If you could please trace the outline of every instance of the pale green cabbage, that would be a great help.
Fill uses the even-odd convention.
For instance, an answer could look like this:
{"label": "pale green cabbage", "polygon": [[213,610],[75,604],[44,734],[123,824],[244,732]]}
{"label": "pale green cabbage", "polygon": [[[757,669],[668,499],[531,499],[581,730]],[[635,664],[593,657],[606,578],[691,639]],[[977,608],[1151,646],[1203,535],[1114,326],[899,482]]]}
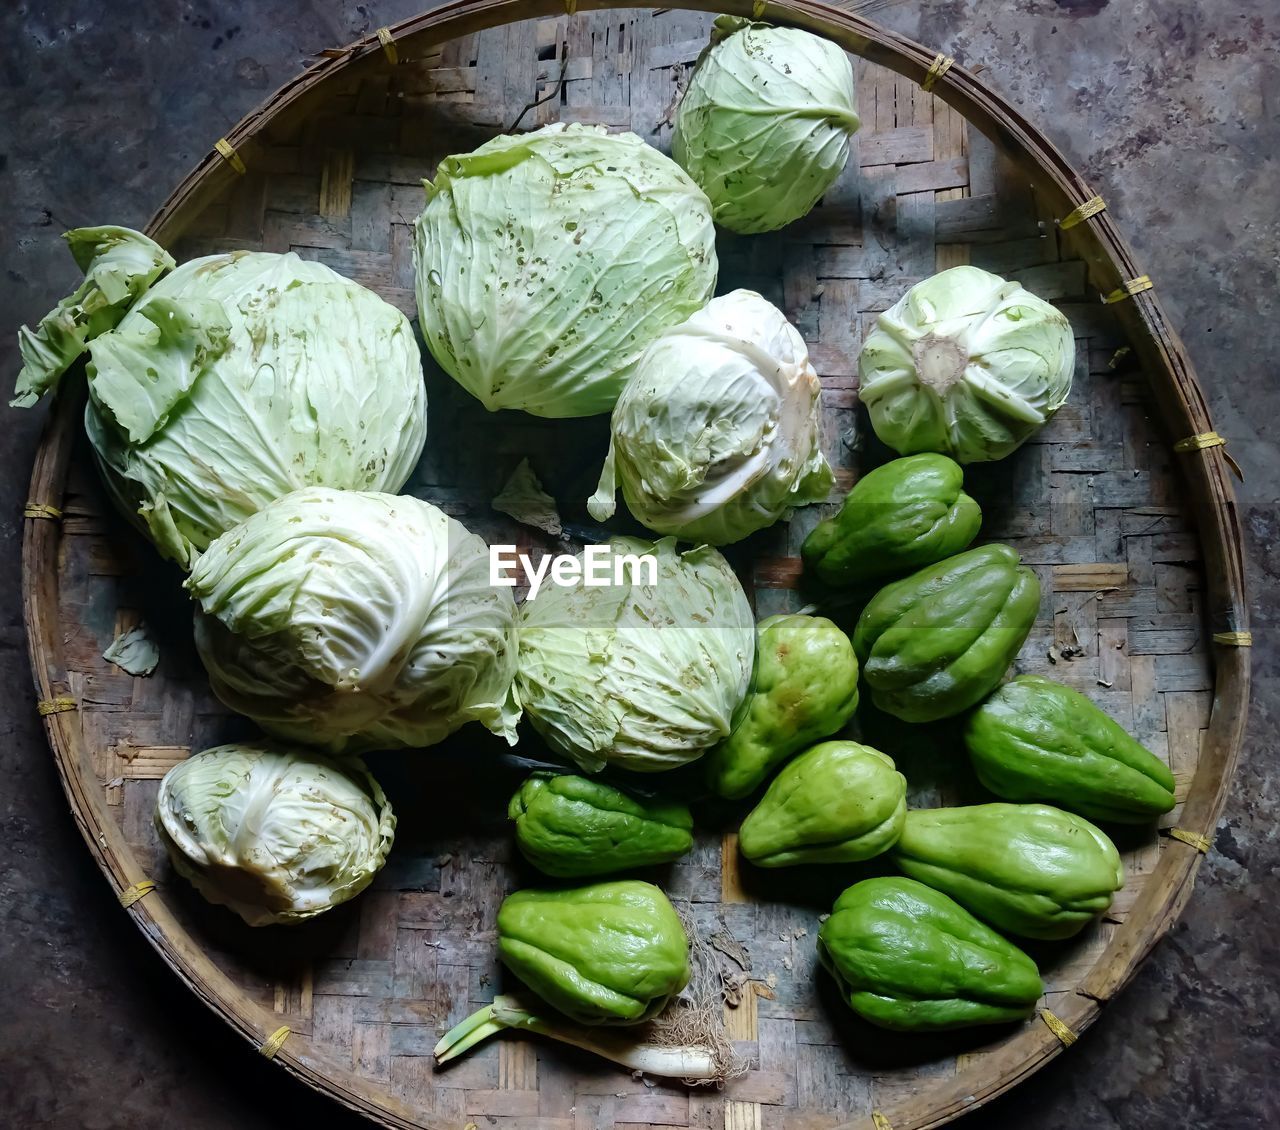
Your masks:
{"label": "pale green cabbage", "polygon": [[517,684],[528,718],[549,744],[591,773],[610,764],[637,771],[664,771],[696,759],[730,732],[733,715],[748,690],[754,663],[755,630],[750,606],[738,580],[720,552],[706,545],[680,553],[672,537],[653,542],[619,536],[608,543],[610,553],[652,556],[657,562],[656,584],[544,586],[537,598],[523,603]]}
{"label": "pale green cabbage", "polygon": [[964,463],[1003,459],[1044,425],[1068,398],[1075,361],[1074,335],[1064,314],[1017,283],[972,266],[958,266],[921,281],[877,320],[877,327],[866,339],[859,357],[860,394],[878,438],[902,455],[937,451]]}
{"label": "pale green cabbage", "polygon": [[852,67],[846,53],[834,43],[799,29],[777,27],[722,15],[715,22],[710,45],[700,59],[675,117],[671,154],[711,199],[715,221],[731,231],[747,234],[775,230],[807,214],[845,168],[849,152],[849,140],[859,127]]}
{"label": "pale green cabbage", "polygon": [[649,529],[691,541],[720,545],[735,542],[777,521],[793,507],[825,500],[835,480],[820,447],[820,385],[802,338],[779,310],[753,291],[739,290],[715,299],[683,323],[665,332],[645,353],[613,411],[611,445],[597,492],[587,505],[593,517],[603,521],[612,515],[618,479],[630,512]]}
{"label": "pale green cabbage", "polygon": [[91,341],[85,426],[110,495],[166,555],[188,569],[199,550],[266,503],[301,486],[322,485],[348,489],[399,490],[413,470],[425,442],[426,404],[420,354],[409,320],[377,295],[320,264],[289,254],[234,252],[184,263],[148,290],[115,329]]}
{"label": "pale green cabbage", "polygon": [[213,542],[197,562],[185,585],[203,610],[196,618],[196,644],[216,694],[225,705],[251,718],[273,735],[334,750],[432,746],[472,719],[513,743],[520,710],[514,695],[517,614],[510,588],[489,585],[489,558],[486,543],[436,507],[413,497],[307,488],[282,497]]}
{"label": "pale green cabbage", "polygon": [[40,321],[34,332],[24,325],[19,331],[19,350],[24,364],[17,379],[12,407],[31,407],[46,393],[53,389],[64,372],[80,356],[90,341],[115,327],[137,299],[161,274],[175,266],[173,258],[161,247],[142,233],[123,227],[103,226],[70,230],[63,235],[75,261],[85,276],[80,286]]}
{"label": "pale green cabbage", "polygon": [[228,906],[252,926],[301,922],[349,900],[366,888],[384,863],[394,837],[396,819],[378,783],[357,757],[337,759],[264,742],[219,745],[174,766],[161,781],[155,815],[156,828],[174,866],[209,902]]}
{"label": "pale green cabbage", "polygon": [[713,293],[718,268],[707,198],[676,164],[633,134],[608,135],[602,127],[554,124],[528,134],[498,136],[471,153],[445,158],[433,183],[426,182],[428,201],[414,228],[419,318],[429,349],[442,368],[491,410],[515,408],[543,417],[578,417],[609,411],[644,348],[663,330],[697,310]]}

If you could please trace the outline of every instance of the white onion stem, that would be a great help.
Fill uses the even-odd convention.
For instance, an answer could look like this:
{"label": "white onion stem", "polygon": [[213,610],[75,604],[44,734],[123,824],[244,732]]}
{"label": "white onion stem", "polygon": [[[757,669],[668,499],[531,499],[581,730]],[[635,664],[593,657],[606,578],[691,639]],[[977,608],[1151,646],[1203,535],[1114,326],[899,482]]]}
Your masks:
{"label": "white onion stem", "polygon": [[531,1011],[524,1001],[511,996],[498,996],[494,1002],[465,1019],[444,1035],[434,1048],[436,1062],[443,1065],[504,1028],[525,1029],[593,1053],[633,1070],[661,1077],[694,1080],[715,1080],[719,1075],[712,1049],[697,1045],[664,1047],[635,1039],[624,1030],[594,1029]]}

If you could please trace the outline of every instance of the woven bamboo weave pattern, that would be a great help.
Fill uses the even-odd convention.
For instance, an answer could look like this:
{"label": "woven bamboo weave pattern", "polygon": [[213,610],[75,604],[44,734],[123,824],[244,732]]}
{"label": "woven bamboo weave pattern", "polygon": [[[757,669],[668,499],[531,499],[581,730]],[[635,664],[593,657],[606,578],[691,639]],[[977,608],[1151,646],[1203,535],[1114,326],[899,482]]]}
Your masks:
{"label": "woven bamboo weave pattern", "polygon": [[[150,821],[160,777],[194,750],[252,731],[215,702],[190,645],[189,610],[178,581],[108,507],[82,441],[63,497],[58,578],[67,685],[99,785],[143,871],[161,885],[128,913],[161,899],[242,992],[275,1020],[256,1039],[289,1028],[279,1056],[302,1055],[356,1074],[409,1125],[534,1130],[659,1127],[792,1130],[871,1125],[874,1110],[896,1127],[895,1108],[998,1051],[1021,1030],[911,1040],[865,1029],[836,1000],[813,952],[818,919],[844,884],[840,868],[815,877],[763,876],[738,860],[732,836],[703,831],[691,856],[650,876],[690,906],[703,934],[736,940],[750,957],[740,1001],[725,1013],[729,1032],[752,1069],[720,1092],[645,1079],[534,1037],[500,1038],[437,1072],[430,1051],[441,1033],[508,985],[494,957],[494,918],[504,893],[534,878],[513,856],[504,808],[522,773],[492,766],[500,745],[470,726],[439,750],[370,759],[401,814],[396,850],[374,886],[353,904],[291,933],[252,931],[198,899],[167,866]],[[1079,354],[1072,398],[1048,428],[1005,462],[968,469],[966,486],[984,507],[983,539],[1008,541],[1038,573],[1044,592],[1039,616],[1016,669],[1049,675],[1087,694],[1173,768],[1181,801],[1194,774],[1214,695],[1197,539],[1187,513],[1171,439],[1152,417],[1146,380],[1117,353],[1128,343],[1047,200],[956,112],[911,80],[855,59],[861,127],[846,171],[810,217],[771,237],[720,236],[721,291],[750,286],[781,307],[804,335],[822,380],[825,447],[839,479],[830,501],[752,538],[730,554],[761,617],[803,605],[799,545],[862,472],[886,457],[857,408],[857,349],[875,318],[918,279],[965,262],[1017,279],[1067,312]],[[270,129],[242,154],[247,169],[192,221],[173,250],[179,260],[228,249],[293,250],[368,285],[415,319],[411,224],[425,202],[421,182],[446,154],[470,149],[523,117],[521,129],[561,120],[630,129],[665,151],[677,95],[707,37],[709,16],[672,10],[591,12],[517,23],[454,40],[422,58],[407,53],[331,82],[321,108],[297,126]],[[407,489],[440,505],[486,539],[548,549],[552,543],[493,512],[488,502],[526,454],[557,499],[580,503],[591,491],[607,441],[605,420],[547,422],[512,413],[490,416],[428,361],[428,451]],[[1049,988],[1041,1006],[1071,1025],[1078,989],[1134,906],[1163,851],[1188,852],[1184,843],[1144,833],[1120,845],[1130,878],[1106,918],[1069,943],[1035,949]],[[893,750],[919,804],[964,803],[973,792],[944,730],[925,727],[912,747]],[[101,659],[104,647],[143,618],[163,649],[155,676],[135,679]],[[1179,826],[1181,804],[1161,824]]]}

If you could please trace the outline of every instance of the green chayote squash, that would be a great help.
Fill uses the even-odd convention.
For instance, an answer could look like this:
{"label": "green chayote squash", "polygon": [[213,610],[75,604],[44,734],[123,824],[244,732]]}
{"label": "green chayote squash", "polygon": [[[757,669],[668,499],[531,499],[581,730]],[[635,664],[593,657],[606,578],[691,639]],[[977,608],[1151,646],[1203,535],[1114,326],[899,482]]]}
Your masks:
{"label": "green chayote squash", "polygon": [[687,984],[690,973],[688,941],[677,913],[663,892],[652,884],[631,880],[607,882],[566,890],[520,890],[508,896],[499,909],[497,923],[499,957],[508,968],[544,1000],[575,1021],[585,1024],[636,1024],[653,1018]]}
{"label": "green chayote squash", "polygon": [[1046,805],[993,803],[974,806],[909,811],[894,851],[895,862],[906,875],[951,896],[965,908],[1005,932],[1036,939],[1053,940],[1070,937],[1111,905],[1114,893],[1124,885],[1124,869],[1117,850],[1105,834],[1083,818]]}
{"label": "green chayote squash", "polygon": [[538,869],[557,878],[599,875],[671,861],[691,850],[693,819],[687,806],[672,802],[638,800],[604,783],[580,776],[539,772],[531,776],[511,799],[507,816],[516,823],[516,842],[522,854]]}
{"label": "green chayote squash", "polygon": [[705,755],[707,782],[722,798],[737,799],[754,792],[774,767],[816,741],[838,732],[855,713],[858,702],[858,664],[850,638],[828,618],[799,614],[769,616],[758,625],[758,648],[753,687],[739,711],[732,734]]}
{"label": "green chayote squash", "polygon": [[862,1018],[881,1027],[903,1031],[939,1031],[1012,1021],[1030,1017],[1044,988],[1034,961],[945,895],[909,878],[882,877],[864,880],[845,890],[820,928],[817,943],[819,960],[834,976],[848,1005]]}
{"label": "green chayote squash", "polygon": [[927,722],[957,714],[982,700],[1000,681],[1030,631],[1038,609],[1040,593],[1039,581],[1030,569],[1020,565],[1018,553],[1007,545],[991,544],[971,549],[929,566],[883,588],[862,610],[852,639],[873,703],[882,710],[908,722]]}
{"label": "green chayote squash", "polygon": [[880,580],[939,561],[964,549],[976,536],[982,519],[979,505],[963,491],[963,469],[948,456],[926,453],[895,459],[869,472],[856,483],[836,515],[816,525],[801,547],[804,563],[825,585],[844,586]]}
{"label": "green chayote squash", "polygon": [[964,736],[973,767],[986,789],[1009,801],[1048,801],[1095,820],[1142,823],[1174,808],[1174,779],[1170,769],[1085,696],[1068,687],[1041,676],[1023,674],[996,690],[967,720]]}
{"label": "green chayote squash", "polygon": [[851,862],[871,858],[890,848],[900,835],[906,813],[906,781],[889,757],[874,748],[850,741],[835,741],[818,744],[783,767],[756,808],[745,819],[739,832],[739,847],[745,857],[761,867],[777,867],[803,863]]}

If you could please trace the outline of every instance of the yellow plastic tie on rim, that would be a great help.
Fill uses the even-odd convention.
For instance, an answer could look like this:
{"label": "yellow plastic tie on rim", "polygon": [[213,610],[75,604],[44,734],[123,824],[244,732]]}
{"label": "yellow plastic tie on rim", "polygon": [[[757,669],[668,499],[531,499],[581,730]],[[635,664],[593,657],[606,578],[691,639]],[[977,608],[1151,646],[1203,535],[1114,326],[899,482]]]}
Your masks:
{"label": "yellow plastic tie on rim", "polygon": [[766,0],[754,0],[752,8],[752,18],[759,21],[764,15],[766,7]]}
{"label": "yellow plastic tie on rim", "polygon": [[1047,1008],[1041,1010],[1039,1014],[1044,1023],[1065,1047],[1070,1047],[1079,1037],[1059,1018]]}
{"label": "yellow plastic tie on rim", "polygon": [[576,14],[578,0],[564,0],[564,5],[566,10],[566,14],[571,17]]}
{"label": "yellow plastic tie on rim", "polygon": [[884,1114],[877,1110],[873,1110],[871,1117],[875,1130],[893,1130],[892,1125],[889,1120]]}
{"label": "yellow plastic tie on rim", "polygon": [[233,146],[224,138],[220,138],[215,144],[214,149],[232,168],[235,172],[241,175],[246,174],[247,170],[244,162]]}
{"label": "yellow plastic tie on rim", "polygon": [[268,1059],[273,1058],[283,1045],[291,1033],[291,1029],[286,1025],[282,1025],[264,1040],[258,1049],[259,1053]]}
{"label": "yellow plastic tie on rim", "polygon": [[118,896],[121,905],[126,909],[157,888],[157,882],[147,879],[130,885],[121,891]]}
{"label": "yellow plastic tie on rim", "polygon": [[1213,642],[1229,646],[1252,647],[1253,641],[1251,632],[1244,631],[1214,633],[1212,637]]}
{"label": "yellow plastic tie on rim", "polygon": [[1169,828],[1167,833],[1169,837],[1196,848],[1202,854],[1207,854],[1212,846],[1212,841],[1206,836],[1178,827]]}
{"label": "yellow plastic tie on rim", "polygon": [[[1211,431],[1190,436],[1176,442],[1173,446],[1173,450],[1178,453],[1183,453],[1196,450],[1204,450],[1216,447],[1223,447],[1227,441],[1215,431]],[[1243,472],[1236,460],[1232,457],[1230,453],[1224,450],[1223,457],[1232,471],[1241,482],[1244,478]]]}
{"label": "yellow plastic tie on rim", "polygon": [[1205,449],[1224,445],[1227,441],[1215,431],[1196,434],[1177,441],[1173,446],[1174,452],[1182,452]]}
{"label": "yellow plastic tie on rim", "polygon": [[49,504],[40,503],[29,501],[24,506],[23,514],[24,518],[58,520],[64,515],[62,510]]}
{"label": "yellow plastic tie on rim", "polygon": [[922,90],[926,92],[930,92],[937,80],[947,73],[955,62],[955,58],[939,52],[935,56],[921,84]]}
{"label": "yellow plastic tie on rim", "polygon": [[77,702],[72,696],[59,696],[49,700],[41,700],[37,702],[37,713],[42,717],[77,709]]}
{"label": "yellow plastic tie on rim", "polygon": [[1059,229],[1068,230],[1089,218],[1100,213],[1106,209],[1106,203],[1100,195],[1096,195],[1075,208],[1059,221]]}
{"label": "yellow plastic tie on rim", "polygon": [[1104,304],[1112,304],[1151,289],[1155,286],[1149,276],[1142,275],[1135,278],[1125,281],[1120,287],[1101,298]]}
{"label": "yellow plastic tie on rim", "polygon": [[388,27],[384,26],[377,29],[376,36],[389,63],[394,66],[399,63],[398,53],[393,35]]}

